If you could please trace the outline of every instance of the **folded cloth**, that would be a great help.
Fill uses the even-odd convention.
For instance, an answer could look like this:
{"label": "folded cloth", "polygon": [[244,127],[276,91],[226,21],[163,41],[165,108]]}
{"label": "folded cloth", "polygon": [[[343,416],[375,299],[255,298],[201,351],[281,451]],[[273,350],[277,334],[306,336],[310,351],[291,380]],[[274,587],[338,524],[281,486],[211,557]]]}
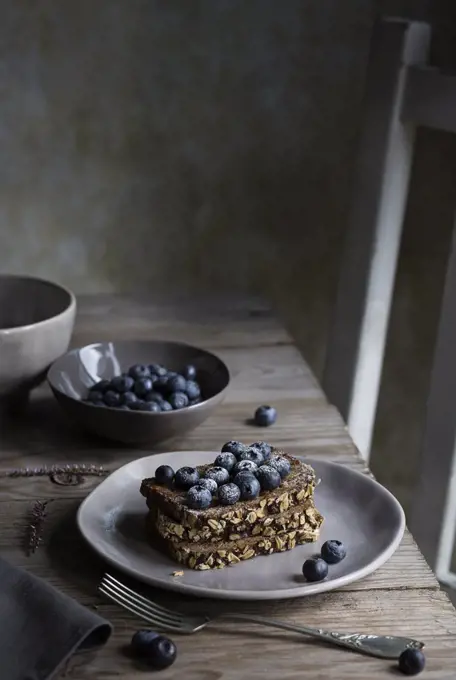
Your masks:
{"label": "folded cloth", "polygon": [[112,627],[108,622],[51,586],[41,579],[19,568],[11,566],[0,557],[0,680],[49,680],[55,677],[73,653],[81,649],[85,650],[103,645],[111,635]]}

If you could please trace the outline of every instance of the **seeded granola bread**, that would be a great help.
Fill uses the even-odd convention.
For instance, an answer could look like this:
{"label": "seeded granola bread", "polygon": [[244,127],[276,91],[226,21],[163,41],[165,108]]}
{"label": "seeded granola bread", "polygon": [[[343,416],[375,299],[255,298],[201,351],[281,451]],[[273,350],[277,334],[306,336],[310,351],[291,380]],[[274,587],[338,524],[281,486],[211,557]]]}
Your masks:
{"label": "seeded granola bread", "polygon": [[[290,474],[283,480],[281,486],[271,491],[263,491],[255,500],[241,501],[231,506],[218,505],[216,500],[209,508],[202,510],[192,510],[186,504],[186,493],[175,489],[159,485],[155,482],[155,478],[143,479],[140,490],[142,495],[146,498],[149,509],[159,508],[164,515],[176,520],[180,524],[187,528],[201,529],[206,528],[211,529],[210,520],[219,521],[223,520],[227,521],[233,517],[237,519],[246,520],[248,514],[254,511],[259,519],[270,514],[277,514],[285,512],[290,508],[302,504],[306,498],[312,497],[316,482],[315,472],[312,467],[304,463],[298,459],[278,450],[273,450],[274,455],[279,455],[288,459],[291,466]],[[201,475],[214,464],[210,464],[196,467]]]}
{"label": "seeded granola bread", "polygon": [[317,540],[323,517],[315,510],[311,518],[306,517],[307,521],[298,529],[272,536],[253,536],[236,540],[220,541],[216,543],[195,543],[182,541],[178,543],[165,539],[157,533],[154,513],[149,513],[146,522],[149,539],[154,547],[158,547],[166,552],[178,562],[192,569],[199,570],[219,569],[227,566],[231,566],[259,555],[266,555],[291,549],[299,545]]}
{"label": "seeded granola bread", "polygon": [[257,512],[252,510],[242,519],[235,516],[228,519],[208,519],[209,526],[198,529],[185,527],[174,519],[170,518],[162,513],[157,507],[149,511],[155,519],[155,526],[158,533],[164,538],[178,543],[187,541],[192,543],[207,542],[214,542],[224,540],[236,540],[250,536],[273,536],[301,528],[309,523],[318,523],[319,514],[315,507],[313,498],[309,498],[301,505],[294,506],[283,513],[267,515],[258,518]]}

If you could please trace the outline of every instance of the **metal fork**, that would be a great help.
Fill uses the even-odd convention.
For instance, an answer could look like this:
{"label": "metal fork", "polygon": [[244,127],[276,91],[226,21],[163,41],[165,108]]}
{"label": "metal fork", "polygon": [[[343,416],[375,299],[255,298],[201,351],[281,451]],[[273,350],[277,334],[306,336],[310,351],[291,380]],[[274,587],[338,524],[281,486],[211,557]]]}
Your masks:
{"label": "metal fork", "polygon": [[142,596],[126,586],[109,574],[105,574],[99,586],[99,591],[111,600],[150,624],[159,628],[181,634],[191,634],[200,631],[213,621],[217,621],[222,618],[241,620],[302,634],[361,653],[376,657],[387,659],[397,659],[406,648],[419,649],[424,648],[424,643],[410,638],[385,635],[362,634],[356,633],[342,633],[304,626],[298,626],[287,623],[258,616],[235,613],[223,613],[213,618],[198,614],[192,615],[183,614],[163,607]]}

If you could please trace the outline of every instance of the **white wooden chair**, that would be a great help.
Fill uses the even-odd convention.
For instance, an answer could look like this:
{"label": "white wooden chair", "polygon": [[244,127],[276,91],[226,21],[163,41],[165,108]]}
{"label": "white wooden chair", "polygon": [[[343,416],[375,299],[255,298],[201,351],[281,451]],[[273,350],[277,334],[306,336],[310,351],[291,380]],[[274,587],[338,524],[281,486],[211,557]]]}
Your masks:
{"label": "white wooden chair", "polygon": [[[415,130],[419,125],[456,133],[456,77],[445,75],[427,65],[431,30],[427,24],[399,19],[384,19],[375,26],[368,66],[364,122],[362,127],[351,214],[323,380],[323,385],[330,400],[339,408],[362,455],[368,460],[376,411],[383,360],[414,146]],[[456,362],[453,352],[456,341],[456,234],[449,260],[433,365],[420,472],[420,483],[414,495],[414,506],[409,519],[409,525],[426,558],[441,581],[456,588],[456,574],[450,572],[456,526]]]}

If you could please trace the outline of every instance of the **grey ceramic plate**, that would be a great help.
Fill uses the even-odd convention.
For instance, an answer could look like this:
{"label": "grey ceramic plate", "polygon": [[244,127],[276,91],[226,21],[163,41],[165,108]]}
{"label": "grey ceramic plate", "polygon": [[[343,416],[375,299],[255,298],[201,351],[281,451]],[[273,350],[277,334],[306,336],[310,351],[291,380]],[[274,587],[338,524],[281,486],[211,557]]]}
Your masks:
{"label": "grey ceramic plate", "polygon": [[[78,525],[83,535],[89,543],[107,562],[141,580],[154,586],[203,597],[260,600],[299,597],[335,589],[362,578],[373,572],[389,559],[400,543],[405,527],[404,513],[398,501],[382,486],[367,476],[335,463],[306,459],[315,469],[322,482],[316,489],[316,505],[325,518],[319,542],[298,547],[288,552],[259,557],[221,570],[197,572],[186,568],[182,577],[173,577],[171,573],[181,568],[177,563],[150,547],[145,540],[144,519],[147,511],[145,500],[138,491],[143,478],[152,476],[159,465],[168,464],[176,469],[184,465],[202,464],[213,461],[217,452],[181,451],[145,457],[134,461],[117,470],[98,486],[81,504],[78,514]],[[323,542],[329,539],[341,539],[347,547],[347,556],[344,561],[331,567],[328,579],[318,583],[305,583],[300,571],[304,560],[316,553]]]}

